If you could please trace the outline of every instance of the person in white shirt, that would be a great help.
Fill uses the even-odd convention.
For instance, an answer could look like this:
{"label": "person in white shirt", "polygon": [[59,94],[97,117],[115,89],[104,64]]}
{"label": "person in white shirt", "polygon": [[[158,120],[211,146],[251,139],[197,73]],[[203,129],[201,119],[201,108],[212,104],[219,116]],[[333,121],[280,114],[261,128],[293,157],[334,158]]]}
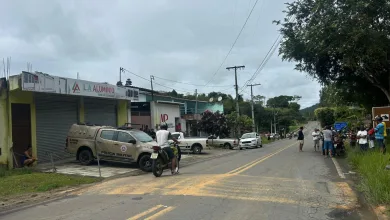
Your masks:
{"label": "person in white shirt", "polygon": [[357,134],[358,142],[360,146],[360,148],[362,151],[366,151],[368,149],[367,132],[363,126],[362,126],[358,132]]}
{"label": "person in white shirt", "polygon": [[169,142],[169,140],[173,140],[176,143],[178,143],[178,140],[174,137],[171,134],[167,129],[168,129],[168,127],[166,123],[162,123],[160,126],[161,129],[160,130],[156,132],[156,137],[158,145],[167,153],[169,158],[171,161],[172,168],[171,169],[172,175],[177,174],[176,159],[174,153],[174,152],[171,148]]}
{"label": "person in white shirt", "polygon": [[319,129],[315,128],[315,129],[312,133],[314,144],[314,150],[317,151],[317,150],[319,151],[320,142],[320,138],[321,134],[320,135]]}

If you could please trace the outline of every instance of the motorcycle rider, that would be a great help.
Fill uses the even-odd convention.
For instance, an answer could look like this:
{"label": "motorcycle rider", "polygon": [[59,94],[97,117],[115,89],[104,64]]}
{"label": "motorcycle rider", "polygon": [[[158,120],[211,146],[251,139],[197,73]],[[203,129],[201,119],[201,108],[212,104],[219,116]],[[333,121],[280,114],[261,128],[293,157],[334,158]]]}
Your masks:
{"label": "motorcycle rider", "polygon": [[171,169],[172,175],[177,174],[176,167],[176,161],[175,157],[174,152],[170,146],[169,141],[169,140],[173,140],[175,143],[179,143],[177,139],[171,135],[171,133],[166,129],[168,129],[168,125],[166,123],[162,123],[160,126],[160,131],[159,129],[156,133],[156,139],[159,146],[167,153],[172,165]]}

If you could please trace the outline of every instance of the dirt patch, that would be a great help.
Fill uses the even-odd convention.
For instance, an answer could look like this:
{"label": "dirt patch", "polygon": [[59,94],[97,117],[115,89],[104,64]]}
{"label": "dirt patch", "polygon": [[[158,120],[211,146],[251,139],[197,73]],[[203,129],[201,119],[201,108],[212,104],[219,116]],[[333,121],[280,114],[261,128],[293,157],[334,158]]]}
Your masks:
{"label": "dirt patch", "polygon": [[388,215],[388,208],[385,206],[377,206],[379,207],[374,207],[373,209],[379,220],[386,220],[390,219]]}

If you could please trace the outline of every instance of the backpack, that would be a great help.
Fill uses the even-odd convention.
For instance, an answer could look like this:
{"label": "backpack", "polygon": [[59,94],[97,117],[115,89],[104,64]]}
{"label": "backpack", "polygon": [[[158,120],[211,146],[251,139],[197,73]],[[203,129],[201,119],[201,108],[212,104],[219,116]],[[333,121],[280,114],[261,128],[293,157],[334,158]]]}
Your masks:
{"label": "backpack", "polygon": [[375,129],[373,128],[368,131],[368,135],[373,135],[375,133]]}

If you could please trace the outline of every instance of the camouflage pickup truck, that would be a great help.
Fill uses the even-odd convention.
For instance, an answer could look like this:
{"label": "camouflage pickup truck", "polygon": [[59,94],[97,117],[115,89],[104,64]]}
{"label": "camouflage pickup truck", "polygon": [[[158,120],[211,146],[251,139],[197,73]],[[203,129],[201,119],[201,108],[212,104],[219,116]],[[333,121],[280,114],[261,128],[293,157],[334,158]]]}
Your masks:
{"label": "camouflage pickup truck", "polygon": [[149,135],[140,130],[122,127],[123,128],[118,128],[107,126],[99,126],[80,124],[73,124],[70,129],[66,141],[66,151],[75,155],[77,160],[84,165],[89,165],[99,156],[100,160],[130,163],[136,162],[143,171],[151,172],[151,161],[150,156],[153,151],[152,147],[158,145]]}

